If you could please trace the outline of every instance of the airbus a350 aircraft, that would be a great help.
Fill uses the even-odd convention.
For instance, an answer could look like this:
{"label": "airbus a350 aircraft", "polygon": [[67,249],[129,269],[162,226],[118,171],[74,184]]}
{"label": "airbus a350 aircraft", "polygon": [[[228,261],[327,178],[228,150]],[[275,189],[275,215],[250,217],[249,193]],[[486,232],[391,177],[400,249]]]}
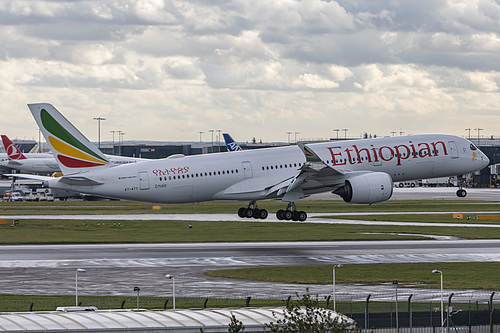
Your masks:
{"label": "airbus a350 aircraft", "polygon": [[[108,159],[50,104],[28,104],[29,108],[56,157],[64,176],[57,178],[23,175],[32,178],[43,180],[45,186],[96,195],[130,200],[161,203],[189,203],[214,200],[250,200],[249,206],[238,209],[241,217],[267,218],[267,210],[257,208],[256,201],[266,199],[280,199],[288,204],[287,209],[276,212],[277,219],[306,220],[307,212],[295,210],[295,203],[310,194],[329,191],[341,196],[346,202],[368,204],[384,201],[392,197],[393,181],[399,181],[461,175],[480,170],[488,165],[489,159],[468,140],[456,136],[439,134],[418,135],[308,144],[303,145],[190,156],[174,155],[164,159],[111,167]],[[460,189],[457,193],[463,196],[466,190]]]}

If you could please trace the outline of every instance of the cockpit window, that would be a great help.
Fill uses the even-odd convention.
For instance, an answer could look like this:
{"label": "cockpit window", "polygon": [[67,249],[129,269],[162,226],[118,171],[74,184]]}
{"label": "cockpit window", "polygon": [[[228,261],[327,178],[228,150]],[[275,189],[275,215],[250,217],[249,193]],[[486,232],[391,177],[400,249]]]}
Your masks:
{"label": "cockpit window", "polygon": [[471,142],[470,147],[470,149],[473,151],[477,150],[477,147],[473,144]]}

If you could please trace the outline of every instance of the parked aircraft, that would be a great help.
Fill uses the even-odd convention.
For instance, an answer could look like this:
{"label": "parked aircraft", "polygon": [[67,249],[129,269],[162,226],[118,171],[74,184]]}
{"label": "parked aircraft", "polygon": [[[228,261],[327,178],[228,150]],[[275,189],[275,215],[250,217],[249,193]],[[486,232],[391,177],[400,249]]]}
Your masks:
{"label": "parked aircraft", "polygon": [[19,170],[23,172],[47,174],[60,171],[60,169],[52,154],[42,153],[29,153],[25,154],[5,135],[1,135],[3,145],[8,157],[8,161],[2,161],[2,166]]}
{"label": "parked aircraft", "polygon": [[38,125],[56,157],[64,176],[57,178],[23,175],[23,177],[39,179],[48,187],[129,200],[164,203],[189,203],[216,200],[250,200],[249,205],[239,209],[238,214],[242,217],[267,218],[268,212],[264,209],[257,209],[256,200],[279,199],[288,203],[287,209],[276,212],[277,219],[306,220],[306,212],[296,210],[296,201],[311,194],[328,191],[340,196],[348,203],[370,204],[387,200],[392,196],[393,181],[400,181],[467,174],[488,166],[489,159],[468,140],[453,135],[433,134],[328,142],[232,152],[189,156],[175,155],[159,160],[153,160],[110,168],[109,160],[59,112],[50,104],[43,103],[28,105]]}
{"label": "parked aircraft", "polygon": [[226,146],[228,152],[235,151],[242,151],[242,149],[237,142],[235,142],[233,138],[227,133],[223,133],[223,136]]}

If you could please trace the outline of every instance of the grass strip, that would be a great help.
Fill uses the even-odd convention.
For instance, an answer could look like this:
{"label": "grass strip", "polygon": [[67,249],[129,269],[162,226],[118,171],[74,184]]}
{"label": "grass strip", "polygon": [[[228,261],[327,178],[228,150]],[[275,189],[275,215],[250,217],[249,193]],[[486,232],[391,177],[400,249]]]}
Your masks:
{"label": "grass strip", "polygon": [[[67,214],[140,214],[146,213],[153,214],[176,213],[198,213],[202,214],[209,213],[227,213],[236,214],[239,207],[247,207],[248,202],[238,201],[218,201],[189,204],[180,204],[160,205],[128,201],[97,201],[93,202],[79,201],[70,201],[66,202],[0,202],[0,215],[41,214],[52,214],[56,215]],[[498,202],[491,202],[456,200],[444,200],[440,201],[432,200],[400,201],[393,200],[371,205],[353,205],[347,204],[340,200],[300,200],[297,205],[297,209],[309,212],[328,213],[361,212],[397,212],[428,211],[432,212],[449,211],[466,212],[499,211]],[[265,200],[257,202],[260,208],[273,212],[285,208],[286,204],[278,200]],[[153,205],[161,208],[153,210]]]}
{"label": "grass strip", "polygon": [[[22,295],[0,294],[0,312],[55,311],[57,307],[74,306],[75,295]],[[202,297],[176,297],[176,309],[215,308],[237,308],[246,307],[247,299],[214,298]],[[99,310],[118,309],[137,309],[137,296],[91,296],[79,295],[80,306],[96,306]],[[172,309],[172,297],[139,296],[139,308],[153,310]],[[366,302],[337,300],[337,311],[348,315],[354,313],[364,313],[366,306]],[[251,307],[280,307],[286,304],[286,297],[282,299],[252,298],[248,302]],[[373,298],[370,303],[370,313],[394,311],[394,304],[390,302],[378,302]],[[437,302],[412,302],[412,311],[430,311],[439,306]],[[480,303],[474,303],[471,310],[488,310],[488,305],[482,299]],[[317,298],[313,295],[313,299],[318,299],[320,306],[324,307],[333,308],[333,301],[326,302],[325,298]],[[468,310],[472,304],[453,303],[454,308]],[[494,309],[500,309],[500,304],[493,303]],[[297,299],[297,295],[290,295],[293,301]],[[405,307],[401,306],[398,311],[405,312]]]}
{"label": "grass strip", "polygon": [[[497,276],[500,269],[500,262],[484,262],[444,263],[401,263],[361,264],[345,265],[341,268],[336,269],[336,284],[390,284],[397,279],[400,287],[440,288],[440,274],[433,274],[432,270],[436,269],[443,272],[444,288],[449,289],[474,289],[495,290],[500,289],[500,281]],[[206,275],[216,277],[274,282],[308,284],[332,284],[332,265],[315,265],[313,266],[289,266],[248,268],[207,271]]]}
{"label": "grass strip", "polygon": [[42,220],[20,219],[18,226],[0,225],[0,244],[59,244],[112,243],[153,243],[176,242],[230,242],[269,241],[338,241],[430,239],[422,235],[454,236],[469,239],[487,239],[500,238],[500,228],[486,228],[480,227],[454,228],[439,226],[434,227],[365,225],[266,222],[258,220],[246,220],[244,222],[226,221],[128,221],[112,220],[108,221],[60,220]]}

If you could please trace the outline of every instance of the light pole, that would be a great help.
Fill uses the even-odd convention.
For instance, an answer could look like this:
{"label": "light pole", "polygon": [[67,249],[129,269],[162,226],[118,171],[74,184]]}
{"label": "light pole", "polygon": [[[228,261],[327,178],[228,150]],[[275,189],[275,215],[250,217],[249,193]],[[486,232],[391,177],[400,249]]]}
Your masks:
{"label": "light pole", "polygon": [[336,311],[336,281],[335,268],[341,268],[343,267],[342,264],[337,264],[339,265],[333,265],[333,297],[334,307],[334,311]]}
{"label": "light pole", "polygon": [[478,128],[476,129],[474,129],[478,131],[478,142],[477,144],[479,147],[480,143],[480,131],[484,129]]}
{"label": "light pole", "polygon": [[298,132],[293,133],[295,134],[295,143],[297,143],[297,134],[301,134]]}
{"label": "light pole", "polygon": [[217,151],[220,152],[220,146],[221,134],[221,130],[216,130],[218,133],[217,137],[218,147]]}
{"label": "light pole", "polygon": [[98,121],[98,147],[100,150],[100,124],[101,120],[106,120],[105,118],[101,117],[94,117],[93,119]]}
{"label": "light pole", "polygon": [[333,129],[333,131],[337,132],[336,138],[338,142],[339,137],[339,133],[340,129]]}
{"label": "light pole", "polygon": [[168,274],[164,276],[166,277],[165,278],[171,279],[173,284],[173,309],[177,308],[175,306],[175,279],[172,274]]}
{"label": "light pole", "polygon": [[137,310],[139,310],[139,294],[140,288],[136,286],[133,290],[137,292]]}
{"label": "light pole", "polygon": [[286,133],[288,136],[288,145],[290,145],[290,137],[292,133],[293,132],[288,131],[290,132],[286,132]]}
{"label": "light pole", "polygon": [[121,156],[121,144],[123,141],[123,137],[125,134],[125,133],[121,131],[117,131],[119,132],[119,156]]}
{"label": "light pole", "polygon": [[87,270],[83,269],[80,268],[76,270],[75,277],[75,296],[76,294],[75,301],[75,306],[78,307],[78,277],[78,273],[85,273],[86,271]]}
{"label": "light pole", "polygon": [[211,140],[212,152],[211,150],[212,154],[214,152],[213,141],[213,137],[215,130],[212,129],[208,131],[211,133]]}
{"label": "light pole", "polygon": [[343,132],[344,130],[345,136],[345,141],[347,137],[347,133],[348,129],[342,129]]}
{"label": "light pole", "polygon": [[431,272],[434,273],[439,273],[440,275],[440,281],[441,299],[441,327],[443,326],[444,322],[444,315],[443,298],[443,275],[441,271],[435,269]]}
{"label": "light pole", "polygon": [[204,132],[203,131],[199,131],[200,137],[200,143],[202,143],[202,135]]}
{"label": "light pole", "polygon": [[113,149],[113,156],[115,153],[115,148],[114,143],[115,145],[114,136],[114,135],[116,131],[113,130],[109,132],[113,133],[112,134]]}
{"label": "light pole", "polygon": [[395,295],[396,313],[396,332],[399,333],[399,329],[398,312],[398,281],[396,280],[394,280],[393,283],[395,286]]}
{"label": "light pole", "polygon": [[471,138],[471,134],[470,134],[472,129],[470,128],[464,129],[469,132],[467,133],[469,134],[468,136],[469,142]]}

